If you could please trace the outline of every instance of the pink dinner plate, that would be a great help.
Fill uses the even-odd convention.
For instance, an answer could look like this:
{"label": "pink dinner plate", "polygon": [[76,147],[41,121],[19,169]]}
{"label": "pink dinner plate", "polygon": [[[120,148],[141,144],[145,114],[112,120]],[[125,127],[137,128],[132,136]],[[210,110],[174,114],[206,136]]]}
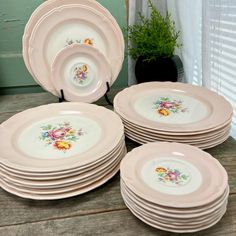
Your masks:
{"label": "pink dinner plate", "polygon": [[158,131],[160,130],[146,128],[142,126],[140,126],[125,119],[121,116],[120,116],[125,126],[128,127],[138,130],[141,132],[146,133],[155,134],[159,136],[165,137],[178,138],[182,139],[187,137],[188,138],[201,137],[205,137],[213,135],[215,133],[221,132],[223,130],[227,127],[231,126],[232,118],[232,117],[224,123],[222,125],[218,126],[211,130],[207,130],[198,132],[197,131],[193,132],[178,132],[162,131]]}
{"label": "pink dinner plate", "polygon": [[122,148],[116,155],[111,157],[109,161],[108,159],[107,162],[102,165],[97,167],[97,168],[90,170],[81,174],[79,172],[77,175],[73,176],[58,177],[58,179],[47,179],[42,180],[34,179],[32,178],[31,180],[27,179],[13,177],[6,173],[5,174],[1,173],[1,177],[6,181],[10,182],[15,185],[24,186],[30,188],[41,189],[56,188],[73,185],[72,184],[84,182],[90,179],[94,178],[105,170],[117,161],[119,157],[123,156],[123,155],[125,147],[123,144]]}
{"label": "pink dinner plate", "polygon": [[217,128],[229,120],[232,116],[232,106],[221,96],[207,89],[197,86],[182,83],[160,82],[149,82],[129,87],[117,94],[114,100],[114,110],[123,118],[139,126],[163,132],[174,132],[181,133],[184,135],[191,133],[207,132]]}
{"label": "pink dinner plate", "polygon": [[142,198],[159,205],[168,207],[185,208],[202,206],[214,201],[222,195],[228,185],[228,177],[227,173],[221,164],[209,154],[195,147],[188,145],[176,143],[158,142],[160,143],[149,143],[134,149],[128,153],[121,163],[121,177],[129,189],[130,189]]}
{"label": "pink dinner plate", "polygon": [[226,211],[226,209],[223,209],[221,213],[215,218],[210,220],[210,221],[205,224],[201,224],[197,226],[193,227],[184,227],[170,226],[169,223],[167,224],[162,223],[158,222],[151,218],[146,216],[147,215],[140,214],[132,205],[127,202],[125,202],[127,206],[134,215],[142,221],[147,224],[155,228],[166,231],[178,233],[191,233],[200,231],[211,227],[218,223],[224,215]]}
{"label": "pink dinner plate", "polygon": [[136,204],[137,203],[131,200],[130,200],[128,196],[123,196],[125,202],[132,206],[133,208],[134,209],[142,215],[143,215],[159,223],[165,224],[169,226],[179,228],[179,227],[190,228],[190,229],[197,226],[201,225],[206,224],[210,221],[214,219],[219,217],[219,215],[222,215],[222,212],[225,212],[227,205],[227,201],[218,209],[216,211],[209,214],[203,217],[191,218],[182,220],[182,221],[178,219],[173,219],[166,217],[162,217],[155,213],[152,213]]}
{"label": "pink dinner plate", "polygon": [[[30,186],[22,184],[17,184],[4,178],[1,178],[2,183],[23,192],[31,194],[42,194],[49,195],[71,191],[75,189],[82,188],[92,183],[93,182],[95,182],[108,174],[112,170],[118,166],[121,160],[124,156],[126,152],[125,148],[123,148],[122,152],[121,152],[118,157],[117,155],[113,162],[108,165],[105,169],[98,172],[94,172],[94,175],[87,178],[83,180],[69,183],[63,185],[59,185],[47,186],[48,187],[42,186],[41,188],[38,186]],[[66,177],[65,180],[66,182]]]}
{"label": "pink dinner plate", "polygon": [[231,132],[227,131],[218,136],[213,138],[210,140],[205,140],[197,142],[192,142],[191,140],[182,142],[181,140],[176,140],[162,139],[154,137],[155,138],[150,137],[146,137],[141,135],[142,134],[136,134],[133,132],[128,132],[126,129],[125,133],[126,137],[127,137],[136,142],[142,144],[152,142],[160,142],[164,141],[169,142],[174,142],[179,141],[177,142],[191,145],[198,147],[202,149],[207,149],[210,147],[216,146],[222,143],[228,139],[230,135],[230,133]]}
{"label": "pink dinner plate", "polygon": [[17,114],[0,125],[0,140],[5,149],[0,149],[0,163],[5,166],[23,171],[36,172],[50,172],[63,171],[79,167],[85,166],[104,156],[115,148],[122,138],[124,131],[123,125],[119,117],[113,112],[105,108],[95,105],[83,103],[75,103],[71,102],[69,103],[53,104],[41,106],[24,111]]}
{"label": "pink dinner plate", "polygon": [[105,176],[100,179],[95,181],[95,180],[91,183],[81,188],[73,189],[75,190],[67,192],[61,193],[48,195],[38,194],[26,193],[22,191],[17,190],[8,185],[4,184],[5,183],[0,183],[1,187],[6,191],[20,197],[31,199],[40,200],[53,200],[66,198],[76,196],[82,194],[83,194],[96,188],[104,184],[105,183],[115,175],[119,170],[120,165],[118,165],[113,169]]}
{"label": "pink dinner plate", "polygon": [[200,142],[214,140],[212,139],[220,137],[223,135],[229,132],[230,132],[231,126],[232,125],[229,125],[223,128],[219,131],[210,132],[204,135],[196,135],[198,134],[191,136],[172,136],[167,133],[166,135],[162,135],[157,133],[146,132],[134,127],[127,124],[123,122],[125,126],[125,129],[127,132],[128,133],[141,136],[142,137],[151,138],[155,139],[155,138],[160,140],[161,141],[181,142],[187,142],[185,143],[196,142]]}
{"label": "pink dinner plate", "polygon": [[211,213],[218,209],[228,200],[229,192],[229,187],[228,185],[226,189],[222,196],[219,197],[219,198],[212,202],[206,205],[198,207],[190,208],[176,208],[164,207],[160,205],[149,202],[144,199],[143,199],[130,190],[125,184],[123,180],[121,178],[121,191],[124,196],[128,196],[131,200],[135,202],[139,205],[150,210],[163,217],[182,219],[187,221],[188,219],[206,215]]}
{"label": "pink dinner plate", "polygon": [[78,167],[74,169],[70,169],[65,171],[55,172],[45,172],[41,173],[29,172],[22,171],[15,169],[10,168],[6,166],[2,165],[0,167],[1,172],[9,175],[10,176],[22,179],[29,180],[52,180],[66,177],[70,177],[75,176],[79,174],[82,174],[90,170],[92,170],[99,167],[111,159],[112,156],[116,156],[121,150],[125,144],[123,137],[122,139],[114,150],[113,150],[106,155],[89,164],[90,165],[82,166]]}

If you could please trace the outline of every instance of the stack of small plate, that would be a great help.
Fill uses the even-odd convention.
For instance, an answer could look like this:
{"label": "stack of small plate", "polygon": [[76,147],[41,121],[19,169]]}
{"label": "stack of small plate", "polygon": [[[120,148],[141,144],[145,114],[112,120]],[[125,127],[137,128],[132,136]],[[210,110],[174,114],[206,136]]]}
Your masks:
{"label": "stack of small plate", "polygon": [[126,205],[136,217],[149,225],[159,229],[179,233],[196,232],[210,227],[217,223],[225,214],[227,206],[229,191],[227,172],[217,160],[207,153],[193,146],[184,144],[161,142],[157,142],[143,145],[134,149],[124,157],[121,163],[121,192]]}
{"label": "stack of small plate", "polygon": [[203,149],[211,148],[225,141],[229,136],[233,110],[231,105],[221,96],[205,88],[188,84],[181,83],[161,82],[151,82],[132,86],[125,89],[116,95],[114,102],[114,109],[121,117],[125,126],[125,133],[127,137],[141,144],[149,142],[161,141],[178,142],[193,145]]}
{"label": "stack of small plate", "polygon": [[50,0],[43,3],[34,11],[25,27],[23,38],[23,56],[26,67],[38,84],[48,91],[57,96],[61,97],[61,90],[63,90],[65,99],[69,101],[90,102],[94,102],[104,95],[107,90],[107,85],[111,86],[115,81],[122,67],[124,56],[124,41],[122,31],[114,18],[109,11],[96,1],[92,0]]}
{"label": "stack of small plate", "polygon": [[0,142],[3,147],[0,151],[0,184],[2,188],[11,193],[26,198],[43,200],[48,199],[59,199],[73,196],[87,192],[103,184],[116,174],[119,170],[119,165],[122,158],[126,153],[123,125],[119,117],[113,112],[100,106],[82,103],[62,103],[42,106],[30,109],[17,114],[0,125]]}

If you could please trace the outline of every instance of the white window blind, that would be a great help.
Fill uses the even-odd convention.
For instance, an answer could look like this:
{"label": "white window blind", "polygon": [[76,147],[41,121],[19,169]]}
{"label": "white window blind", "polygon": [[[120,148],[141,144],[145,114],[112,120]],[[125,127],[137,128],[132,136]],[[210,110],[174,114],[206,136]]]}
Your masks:
{"label": "white window blind", "polygon": [[231,135],[236,139],[236,0],[205,0],[201,2],[203,6],[202,23],[202,84],[226,98],[232,105],[234,109],[234,115]]}

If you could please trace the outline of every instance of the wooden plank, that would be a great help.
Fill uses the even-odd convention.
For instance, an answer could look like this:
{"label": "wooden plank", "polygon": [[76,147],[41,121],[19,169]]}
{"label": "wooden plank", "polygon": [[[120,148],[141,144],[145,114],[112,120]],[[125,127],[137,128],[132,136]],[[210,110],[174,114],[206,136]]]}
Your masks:
{"label": "wooden plank", "polygon": [[44,93],[25,94],[11,95],[5,95],[0,97],[0,113],[9,112],[17,112],[25,110],[36,106],[48,104],[58,102],[58,98],[51,94],[46,92]]}
{"label": "wooden plank", "polygon": [[[141,236],[156,236],[175,235],[170,233],[155,229],[145,224],[133,216],[128,210],[124,209],[124,210],[106,212],[102,213],[82,216],[78,216],[37,222],[20,225],[8,226],[0,228],[0,235],[16,235],[20,236],[31,235],[35,236],[44,234],[48,236],[61,235],[97,235],[107,236],[111,235],[122,236],[132,236],[136,235]],[[236,195],[232,195],[229,200],[228,212],[218,224],[211,228],[194,234],[184,234],[187,235],[204,235],[211,236],[236,235],[236,203],[235,205]]]}

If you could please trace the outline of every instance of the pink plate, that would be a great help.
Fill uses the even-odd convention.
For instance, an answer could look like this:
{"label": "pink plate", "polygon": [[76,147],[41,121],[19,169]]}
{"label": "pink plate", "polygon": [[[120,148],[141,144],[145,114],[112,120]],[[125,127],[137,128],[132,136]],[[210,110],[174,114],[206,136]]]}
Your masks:
{"label": "pink plate", "polygon": [[134,149],[126,155],[121,164],[121,177],[129,189],[130,189],[140,197],[155,204],[156,204],[168,207],[185,208],[201,206],[213,202],[223,194],[228,185],[228,178],[227,173],[218,161],[209,154],[195,147],[189,145],[174,143],[158,142],[160,143],[149,143]]}
{"label": "pink plate", "polygon": [[110,84],[111,74],[111,70],[110,65],[103,54],[97,49],[91,45],[81,44],[74,43],[74,44],[68,46],[61,50],[56,56],[52,65],[51,70],[51,80],[57,92],[58,96],[60,96],[60,90],[63,89],[65,98],[68,101],[86,102],[91,103],[96,101],[104,95],[107,90],[106,81]]}
{"label": "pink plate", "polygon": [[98,167],[83,173],[82,174],[78,173],[77,175],[71,176],[59,177],[58,175],[58,179],[38,180],[33,178],[31,179],[25,179],[18,177],[14,177],[10,175],[8,173],[2,174],[4,173],[0,172],[1,174],[2,179],[3,179],[14,185],[28,188],[39,189],[52,189],[66,187],[80,183],[86,182],[87,180],[91,180],[97,176],[98,176],[109,168],[114,164],[120,162],[120,160],[124,155],[124,153],[125,145],[123,145],[119,152],[115,155],[110,157],[110,159],[102,165],[98,166]]}
{"label": "pink plate", "polygon": [[172,219],[186,220],[187,221],[192,218],[200,217],[204,217],[209,214],[210,214],[220,208],[227,202],[229,195],[229,185],[226,189],[223,195],[215,201],[209,204],[195,208],[173,208],[165,207],[155,204],[153,204],[141,198],[126,187],[125,183],[124,183],[121,178],[121,191],[123,195],[123,196],[128,197],[134,202],[144,208],[149,209],[152,213],[152,211],[156,213],[155,214]]}
{"label": "pink plate", "polygon": [[[94,175],[84,179],[80,181],[75,181],[66,183],[67,178],[64,178],[65,184],[58,185],[44,186],[41,187],[37,186],[31,186],[20,183],[16,183],[11,181],[11,180],[5,178],[1,178],[1,181],[7,185],[9,185],[23,192],[25,192],[33,194],[44,194],[46,195],[66,192],[71,191],[75,189],[81,188],[91,183],[96,181],[96,179],[99,179],[108,173],[114,168],[118,166],[121,160],[124,156],[126,152],[125,148],[123,146],[123,149],[119,156],[114,157],[114,159],[107,167],[100,171],[94,172]],[[47,182],[46,180],[45,183]]]}
{"label": "pink plate", "polygon": [[[23,54],[23,58],[26,66],[28,70],[37,82],[38,82],[36,77],[34,76],[30,66],[29,59],[28,51],[29,45],[29,40],[34,27],[41,18],[50,11],[54,9],[55,8],[65,5],[77,4],[79,0],[47,0],[49,1],[45,1],[40,5],[39,5],[31,15],[25,27],[24,34],[22,40]],[[114,17],[113,17],[109,11],[96,1],[92,0],[80,0],[79,3],[80,5],[84,5],[89,7],[103,14],[103,16],[110,20],[114,27],[114,31],[115,29],[119,38],[120,44],[119,44],[122,49],[123,52],[124,50],[124,41],[122,32]],[[115,76],[113,79],[116,80]]]}
{"label": "pink plate", "polygon": [[110,152],[93,162],[85,166],[80,166],[76,168],[58,172],[37,172],[39,173],[31,172],[21,171],[17,169],[13,169],[3,165],[0,165],[0,171],[11,176],[14,177],[27,180],[52,180],[62,178],[66,178],[78,175],[86,172],[93,169],[97,168],[107,162],[112,156],[116,156],[120,151],[122,149],[125,142],[123,138],[122,138],[117,146]]}
{"label": "pink plate", "polygon": [[8,185],[4,184],[5,183],[0,183],[0,186],[5,190],[10,193],[11,193],[20,197],[31,199],[40,200],[53,200],[66,198],[76,196],[85,193],[94,189],[104,184],[105,183],[115,175],[119,170],[119,165],[117,165],[114,169],[110,170],[110,172],[106,175],[99,179],[95,181],[92,181],[89,185],[89,183],[85,186],[81,188],[76,188],[72,191],[61,193],[49,195],[38,194],[26,193],[22,191],[17,190]]}
{"label": "pink plate", "polygon": [[211,227],[220,221],[226,212],[226,208],[224,209],[222,209],[222,211],[216,218],[212,219],[208,222],[205,224],[200,224],[199,226],[191,227],[172,227],[168,224],[164,224],[157,221],[143,214],[140,214],[132,205],[127,202],[125,202],[125,203],[132,213],[138,218],[145,223],[155,228],[166,231],[178,233],[192,233],[200,231]]}
{"label": "pink plate", "polygon": [[41,85],[47,90],[56,95],[56,93],[51,82],[48,78],[50,78],[50,72],[52,63],[56,55],[60,50],[69,45],[75,43],[83,43],[92,45],[104,54],[110,63],[112,71],[112,82],[116,79],[121,69],[124,51],[120,46],[120,41],[116,31],[110,21],[101,13],[91,8],[79,4],[75,5],[62,6],[54,9],[47,14],[43,16],[35,26],[29,41],[29,51],[28,49],[30,63],[33,73]]}
{"label": "pink plate", "polygon": [[207,132],[219,128],[219,126],[223,125],[232,117],[233,109],[229,102],[227,101],[221,96],[205,88],[188,84],[181,83],[161,82],[150,82],[148,83],[144,83],[127,88],[117,94],[114,100],[114,110],[123,118],[138,126],[140,126],[157,131],[174,133],[176,132],[185,135],[189,133],[193,134],[194,133]]}
{"label": "pink plate", "polygon": [[[216,146],[222,143],[228,139],[230,135],[230,133],[229,131],[225,131],[227,132],[223,133],[219,136],[212,138],[214,139],[209,140],[205,140],[198,142],[192,142],[191,140],[183,142],[179,140],[178,141],[179,143],[183,143],[191,145],[198,147],[202,149],[208,149],[208,148]],[[131,133],[126,130],[125,131],[125,136],[136,142],[142,144],[150,142],[163,142],[161,141],[170,142],[178,142],[172,140],[155,138],[149,137],[145,137],[140,134],[136,134],[133,132]]]}
{"label": "pink plate", "polygon": [[71,103],[52,104],[41,106],[24,111],[15,115],[0,125],[0,140],[5,149],[0,149],[0,163],[11,168],[26,171],[38,172],[61,171],[75,168],[86,165],[97,160],[113,150],[121,140],[124,132],[122,123],[119,117],[113,112],[105,108],[95,105],[83,103]]}

